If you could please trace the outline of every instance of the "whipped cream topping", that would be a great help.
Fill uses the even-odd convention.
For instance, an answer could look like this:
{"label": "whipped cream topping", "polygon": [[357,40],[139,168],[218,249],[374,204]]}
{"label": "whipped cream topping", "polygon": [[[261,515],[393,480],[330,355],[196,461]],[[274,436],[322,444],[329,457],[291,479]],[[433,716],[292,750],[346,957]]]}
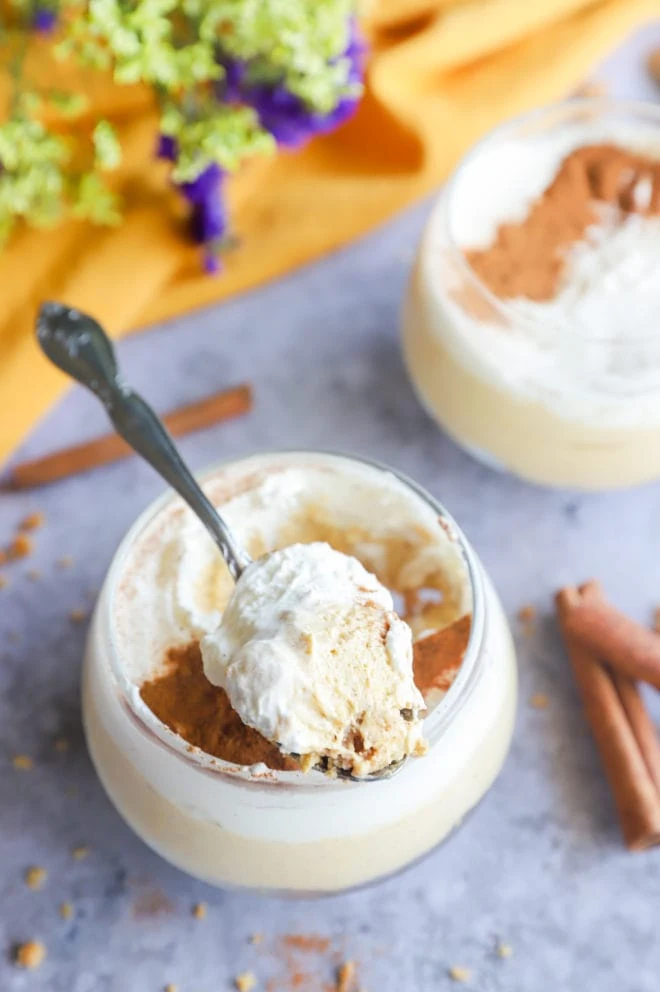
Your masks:
{"label": "whipped cream topping", "polygon": [[421,713],[424,709],[423,697],[413,681],[412,631],[394,612],[392,594],[355,558],[337,551],[324,542],[293,545],[266,555],[250,565],[240,577],[217,630],[201,639],[201,648],[206,677],[225,690],[244,723],[258,730],[284,752],[303,756],[305,767],[320,760],[359,776],[380,770],[410,754],[423,753]]}

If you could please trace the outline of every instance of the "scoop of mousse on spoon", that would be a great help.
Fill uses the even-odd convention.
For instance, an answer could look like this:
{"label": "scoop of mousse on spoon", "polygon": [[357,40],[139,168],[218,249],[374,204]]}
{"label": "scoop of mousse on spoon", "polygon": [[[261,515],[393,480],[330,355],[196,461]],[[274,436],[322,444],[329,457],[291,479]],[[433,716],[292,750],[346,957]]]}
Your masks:
{"label": "scoop of mousse on spoon", "polygon": [[425,753],[421,724],[426,705],[413,680],[411,630],[394,612],[391,593],[355,559],[322,543],[298,544],[274,551],[253,562],[226,522],[198,484],[157,414],[121,377],[112,343],[95,319],[69,306],[50,301],[42,305],[37,320],[37,339],[43,351],[52,362],[100,398],[118,434],[184,499],[214,540],[236,584],[218,629],[201,640],[205,672],[210,681],[225,688],[240,718],[285,752],[298,758],[303,769],[314,768],[358,781],[373,781],[392,776],[411,756]]}

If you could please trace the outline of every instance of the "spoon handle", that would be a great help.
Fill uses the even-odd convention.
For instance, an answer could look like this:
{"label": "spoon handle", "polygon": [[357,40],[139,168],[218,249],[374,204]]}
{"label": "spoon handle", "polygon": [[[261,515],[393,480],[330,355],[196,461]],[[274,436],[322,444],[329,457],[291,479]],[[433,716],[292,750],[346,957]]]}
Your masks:
{"label": "spoon handle", "polygon": [[138,454],[142,456],[179,494],[203,523],[219,547],[233,578],[237,581],[250,559],[236,543],[232,535],[182,459],[168,431],[150,406],[137,394],[125,385],[115,382],[115,386],[103,400],[111,420],[116,430]]}
{"label": "spoon handle", "polygon": [[186,465],[165,426],[148,404],[124,382],[120,374],[113,345],[100,324],[90,316],[65,305],[49,301],[41,306],[37,322],[37,337],[42,350],[61,369],[92,391],[104,405],[118,434],[159,473],[184,500],[203,523],[220,549],[234,580],[238,579],[250,560],[203,491]]}

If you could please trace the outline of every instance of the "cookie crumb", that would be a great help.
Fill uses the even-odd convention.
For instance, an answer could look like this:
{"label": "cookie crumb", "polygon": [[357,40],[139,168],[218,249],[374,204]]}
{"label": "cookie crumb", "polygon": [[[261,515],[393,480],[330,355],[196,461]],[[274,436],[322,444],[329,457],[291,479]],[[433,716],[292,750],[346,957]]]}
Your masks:
{"label": "cookie crumb", "polygon": [[202,920],[206,918],[207,912],[207,906],[205,902],[201,902],[194,905],[192,912],[193,917],[198,920]]}
{"label": "cookie crumb", "polygon": [[178,988],[175,984],[169,983],[164,988],[164,992],[178,992]]}
{"label": "cookie crumb", "polygon": [[76,860],[80,861],[86,859],[90,852],[90,848],[85,845],[80,845],[72,850],[72,857]]}
{"label": "cookie crumb", "polygon": [[61,569],[67,569],[73,566],[73,557],[69,555],[65,555],[60,557],[56,561],[56,565]]}
{"label": "cookie crumb", "polygon": [[300,770],[305,774],[312,770],[318,760],[317,756],[313,754],[306,754],[301,756],[299,760],[300,766]]}
{"label": "cookie crumb", "polygon": [[524,624],[528,624],[533,623],[536,618],[536,608],[531,604],[525,604],[518,610],[517,617],[520,622]]}
{"label": "cookie crumb", "polygon": [[550,702],[549,698],[546,694],[538,692],[534,694],[530,699],[530,705],[534,708],[538,710],[542,710],[547,708]]}
{"label": "cookie crumb", "polygon": [[47,871],[42,867],[34,866],[26,870],[24,877],[26,884],[30,889],[35,890],[41,889],[47,877]]}
{"label": "cookie crumb", "polygon": [[21,559],[30,556],[33,550],[33,540],[25,534],[19,533],[13,540],[9,546],[7,554],[10,560]]}
{"label": "cookie crumb", "polygon": [[69,750],[69,741],[65,738],[57,738],[54,742],[54,746],[55,750],[61,753],[65,752]]}
{"label": "cookie crumb", "polygon": [[12,762],[14,768],[18,770],[25,771],[33,770],[34,762],[32,758],[24,754],[20,754],[13,757]]}
{"label": "cookie crumb", "polygon": [[71,919],[73,915],[74,910],[73,905],[69,902],[62,902],[59,907],[59,914],[62,919],[67,920]]}
{"label": "cookie crumb", "polygon": [[249,941],[252,945],[258,945],[262,943],[263,939],[263,933],[259,932],[255,932],[250,936]]}
{"label": "cookie crumb", "polygon": [[647,69],[650,76],[656,83],[660,84],[660,48],[655,48],[649,55],[647,61]]}
{"label": "cookie crumb", "polygon": [[85,620],[87,615],[85,609],[78,607],[71,610],[69,614],[69,619],[74,623],[81,623]]}
{"label": "cookie crumb", "polygon": [[42,572],[38,569],[34,568],[31,568],[26,571],[26,576],[30,581],[36,581],[40,580],[42,576]]}
{"label": "cookie crumb", "polygon": [[465,983],[469,981],[471,977],[471,971],[465,967],[456,965],[448,968],[448,974],[451,979],[456,982]]}
{"label": "cookie crumb", "polygon": [[354,961],[348,960],[343,963],[338,969],[337,982],[337,992],[349,992],[354,983],[356,972],[356,967]]}
{"label": "cookie crumb", "polygon": [[511,945],[501,941],[497,942],[496,950],[497,956],[502,959],[508,959],[512,957],[513,953],[513,949]]}
{"label": "cookie crumb", "polygon": [[46,955],[46,948],[41,942],[32,940],[20,945],[16,948],[15,961],[18,966],[27,969],[36,969],[41,965]]}
{"label": "cookie crumb", "polygon": [[238,992],[251,992],[255,987],[257,983],[255,975],[251,972],[243,972],[235,977],[235,985]]}
{"label": "cookie crumb", "polygon": [[574,98],[580,99],[604,97],[608,95],[608,89],[603,81],[587,80],[578,86],[573,93]]}
{"label": "cookie crumb", "polygon": [[18,531],[33,531],[42,527],[45,521],[45,515],[41,512],[33,512],[24,518],[22,522],[19,524]]}
{"label": "cookie crumb", "polygon": [[6,576],[0,575],[0,589],[2,589],[8,586],[9,582],[8,578]]}

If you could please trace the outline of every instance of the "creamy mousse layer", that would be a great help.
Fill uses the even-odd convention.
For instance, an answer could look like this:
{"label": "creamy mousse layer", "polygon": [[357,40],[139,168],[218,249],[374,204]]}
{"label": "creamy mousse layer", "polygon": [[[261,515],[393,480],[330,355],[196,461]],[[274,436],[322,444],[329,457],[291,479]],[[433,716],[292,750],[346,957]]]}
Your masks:
{"label": "creamy mousse layer", "polygon": [[[471,597],[466,565],[455,537],[427,503],[390,473],[338,457],[298,454],[262,457],[229,467],[208,479],[205,487],[253,558],[300,543],[324,542],[329,547],[321,555],[332,558],[332,549],[357,558],[354,580],[382,587],[380,613],[387,616],[392,637],[379,638],[379,645],[400,659],[409,652],[408,627],[392,613],[392,594],[406,614],[418,645],[425,641],[424,666],[416,666],[417,689],[401,679],[389,686],[398,702],[421,709],[423,691],[430,711],[439,702],[454,678],[468,642]],[[157,718],[192,747],[246,775],[264,775],[264,764],[287,777],[300,775],[260,745],[253,729],[242,727],[221,691],[232,688],[228,676],[212,678],[220,687],[207,685],[199,661],[199,643],[206,647],[207,673],[221,657],[218,633],[234,584],[212,541],[190,511],[175,502],[154,519],[128,553],[114,599],[116,643],[131,698],[142,719],[152,724]],[[314,736],[305,725],[309,712],[289,713],[276,730],[286,736],[287,750],[304,741],[313,751]],[[463,619],[458,650],[450,637],[433,654],[438,664],[428,664],[430,636]],[[252,673],[243,666],[233,691],[250,695],[250,706],[259,707],[259,679],[247,685]],[[262,703],[270,705],[273,720],[281,719],[283,710],[262,679]],[[258,619],[244,602],[242,616],[233,616],[227,629],[245,634],[246,608],[254,624]],[[336,685],[326,699],[329,707],[345,705]],[[352,700],[363,713],[368,701]],[[332,636],[321,647],[333,651]],[[243,752],[237,744],[246,730]],[[370,649],[366,634],[360,650]],[[347,714],[339,712],[328,717],[342,719]],[[223,748],[222,725],[225,729],[227,748]],[[401,700],[395,695],[406,685]]]}

